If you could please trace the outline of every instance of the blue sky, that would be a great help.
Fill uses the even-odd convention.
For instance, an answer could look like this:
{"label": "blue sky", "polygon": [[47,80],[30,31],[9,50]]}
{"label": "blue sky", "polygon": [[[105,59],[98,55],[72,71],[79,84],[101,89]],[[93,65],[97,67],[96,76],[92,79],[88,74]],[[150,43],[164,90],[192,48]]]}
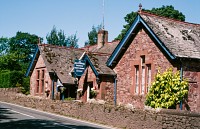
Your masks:
{"label": "blue sky", "polygon": [[[79,47],[83,46],[85,41],[88,39],[87,34],[91,29],[93,25],[96,26],[102,24],[102,18],[103,10],[102,6],[103,0],[0,0],[0,37],[11,37],[15,35],[17,31],[27,32],[31,34],[35,34],[39,36],[44,38],[44,42],[46,42],[46,36],[48,32],[50,32],[54,25],[55,25],[57,29],[61,29],[65,31],[66,36],[76,33],[79,40]],[[119,34],[123,27],[125,23],[124,18],[127,14],[133,11],[137,11],[140,2],[145,9],[150,9],[154,7],[160,7],[163,5],[172,5],[178,10],[182,12],[186,17],[186,21],[194,23],[200,23],[200,10],[199,6],[200,4],[200,0],[137,0],[105,0],[104,15],[105,13],[105,28],[109,33],[109,41],[111,41]]]}

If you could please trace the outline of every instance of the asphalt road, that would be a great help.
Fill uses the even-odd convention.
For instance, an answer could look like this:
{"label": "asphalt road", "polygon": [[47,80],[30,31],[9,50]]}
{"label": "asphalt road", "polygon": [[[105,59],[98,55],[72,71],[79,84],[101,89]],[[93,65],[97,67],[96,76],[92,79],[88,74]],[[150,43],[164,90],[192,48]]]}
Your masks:
{"label": "asphalt road", "polygon": [[3,102],[0,101],[0,129],[47,129],[45,128],[52,129],[112,129],[114,128],[110,127],[93,123],[88,122],[75,119],[63,116],[45,112],[36,110],[34,109],[24,107],[17,105],[7,103]]}

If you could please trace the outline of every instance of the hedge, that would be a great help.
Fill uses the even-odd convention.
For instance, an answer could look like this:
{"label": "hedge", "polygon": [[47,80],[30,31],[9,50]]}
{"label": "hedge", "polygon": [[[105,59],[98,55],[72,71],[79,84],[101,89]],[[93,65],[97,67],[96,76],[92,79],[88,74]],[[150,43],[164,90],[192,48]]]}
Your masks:
{"label": "hedge", "polygon": [[23,72],[19,71],[15,71],[3,70],[5,71],[0,71],[0,88],[5,88],[16,87],[17,82],[18,83],[21,84],[23,83],[23,79],[24,75]]}

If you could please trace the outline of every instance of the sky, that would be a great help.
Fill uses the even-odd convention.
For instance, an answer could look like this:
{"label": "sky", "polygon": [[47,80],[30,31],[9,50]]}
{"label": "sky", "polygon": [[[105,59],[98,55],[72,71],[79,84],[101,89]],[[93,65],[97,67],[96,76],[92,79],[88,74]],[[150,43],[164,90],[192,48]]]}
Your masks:
{"label": "sky", "polygon": [[43,38],[45,44],[46,40],[46,35],[51,31],[54,25],[58,30],[63,30],[67,37],[71,35],[76,34],[78,39],[78,43],[79,47],[83,47],[86,40],[88,40],[88,32],[92,31],[92,26],[96,27],[102,23],[104,13],[104,22],[105,28],[109,34],[109,41],[111,41],[119,35],[125,24],[124,18],[126,14],[137,11],[139,8],[138,6],[141,2],[142,8],[149,9],[161,7],[164,5],[173,5],[175,9],[183,13],[186,17],[186,22],[196,23],[200,23],[200,10],[199,6],[200,4],[200,0],[104,0],[104,10],[103,7],[103,0],[0,0],[0,37],[7,37],[9,38],[15,36],[17,31],[26,32],[31,34],[35,34]]}

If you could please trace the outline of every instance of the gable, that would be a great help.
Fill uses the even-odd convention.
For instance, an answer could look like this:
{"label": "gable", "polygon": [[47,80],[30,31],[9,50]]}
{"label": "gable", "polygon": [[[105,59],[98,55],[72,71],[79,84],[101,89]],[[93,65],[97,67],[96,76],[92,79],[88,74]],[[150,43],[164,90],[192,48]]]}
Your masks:
{"label": "gable", "polygon": [[25,75],[26,77],[31,76],[32,73],[34,69],[40,54],[39,48],[37,47],[32,59],[31,63],[30,63]]}
{"label": "gable", "polygon": [[138,31],[142,28],[149,34],[152,39],[153,40],[154,40],[156,45],[161,48],[166,55],[172,60],[176,58],[169,50],[165,45],[157,36],[153,31],[143,19],[139,14],[138,14],[134,21],[133,22],[131,26],[123,38],[117,46],[109,58],[107,62],[106,61],[107,66],[114,68],[118,62],[121,58],[123,54],[124,54],[131,43],[132,41],[138,33]]}

